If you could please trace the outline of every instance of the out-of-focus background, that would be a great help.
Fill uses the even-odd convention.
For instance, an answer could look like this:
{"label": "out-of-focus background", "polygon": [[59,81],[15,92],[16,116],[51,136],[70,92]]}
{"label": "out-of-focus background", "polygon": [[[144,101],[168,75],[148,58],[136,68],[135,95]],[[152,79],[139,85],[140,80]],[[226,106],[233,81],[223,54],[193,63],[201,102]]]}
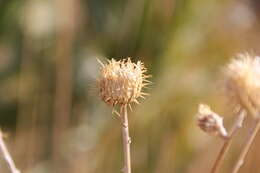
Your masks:
{"label": "out-of-focus background", "polygon": [[[123,166],[122,146],[120,124],[116,116],[112,114],[112,108],[104,104],[98,96],[95,81],[99,73],[99,65],[96,59],[132,57],[133,61],[142,60],[145,64],[149,73],[153,75],[151,79],[153,83],[147,91],[151,95],[139,105],[132,107],[134,111],[130,113],[130,132],[132,139],[132,165],[134,173],[204,173],[208,172],[222,144],[220,139],[203,134],[196,125],[195,118],[199,102],[207,103],[217,112],[225,116],[225,125],[229,128],[234,118],[233,111],[222,95],[218,84],[221,67],[235,54],[246,51],[259,53],[260,5],[259,0],[92,0],[0,0],[0,126],[4,134],[7,145],[19,169],[24,173],[119,173]],[[251,122],[248,119],[245,128],[239,132],[223,165],[222,173],[230,172]],[[260,137],[257,138],[240,173],[260,173],[259,165],[260,157]],[[7,173],[9,170],[2,156],[0,156],[0,172]]]}

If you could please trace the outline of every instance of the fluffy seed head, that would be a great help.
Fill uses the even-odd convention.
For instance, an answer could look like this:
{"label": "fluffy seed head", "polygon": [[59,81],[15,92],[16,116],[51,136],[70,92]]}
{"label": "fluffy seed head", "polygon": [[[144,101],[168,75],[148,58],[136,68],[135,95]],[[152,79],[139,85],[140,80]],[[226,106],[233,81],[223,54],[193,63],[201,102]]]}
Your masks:
{"label": "fluffy seed head", "polygon": [[227,133],[225,128],[224,127],[223,122],[223,118],[211,110],[209,106],[204,104],[200,104],[199,107],[198,112],[197,123],[200,128],[206,133],[210,135],[219,136],[223,138],[225,138],[227,137]]}
{"label": "fluffy seed head", "polygon": [[241,106],[246,109],[246,110],[251,109],[251,113],[258,111],[256,110],[260,105],[260,57],[256,56],[253,56],[247,53],[243,54],[239,54],[234,58],[231,61],[226,67],[224,71],[224,83],[225,93],[229,98],[231,101],[237,105]]}
{"label": "fluffy seed head", "polygon": [[104,102],[111,106],[121,105],[129,105],[134,102],[138,103],[137,99],[140,97],[144,98],[144,96],[148,94],[142,92],[142,88],[150,82],[145,79],[149,77],[143,73],[146,73],[146,69],[141,61],[136,62],[138,63],[133,63],[130,58],[117,61],[113,59],[104,64],[100,62],[102,66],[100,78],[99,77],[98,82],[99,92],[100,96]]}

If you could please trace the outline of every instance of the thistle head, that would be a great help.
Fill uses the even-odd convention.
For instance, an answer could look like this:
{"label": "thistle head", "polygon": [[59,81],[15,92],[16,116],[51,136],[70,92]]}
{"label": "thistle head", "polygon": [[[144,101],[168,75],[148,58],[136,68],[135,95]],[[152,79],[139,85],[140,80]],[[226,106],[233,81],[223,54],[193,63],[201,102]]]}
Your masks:
{"label": "thistle head", "polygon": [[234,58],[230,61],[230,62],[226,67],[224,71],[224,83],[225,93],[229,98],[232,102],[239,106],[240,106],[250,112],[250,113],[255,115],[258,111],[257,107],[259,107],[260,105],[260,57],[256,56],[253,56],[247,53],[243,54],[239,54]]}
{"label": "thistle head", "polygon": [[201,129],[201,130],[210,135],[219,136],[223,138],[225,138],[227,137],[227,133],[225,128],[224,127],[223,122],[223,118],[211,110],[209,106],[204,104],[200,104],[198,110],[197,124]]}
{"label": "thistle head", "polygon": [[138,63],[133,63],[130,58],[117,61],[113,59],[108,61],[105,65],[100,61],[101,66],[102,64],[100,78],[99,77],[98,82],[99,94],[104,102],[111,106],[115,106],[117,105],[121,106],[125,105],[129,105],[134,102],[138,103],[137,99],[140,97],[144,98],[144,96],[148,94],[142,92],[143,87],[147,85],[149,81],[145,79],[149,76],[145,75],[146,69],[141,61],[136,62]]}

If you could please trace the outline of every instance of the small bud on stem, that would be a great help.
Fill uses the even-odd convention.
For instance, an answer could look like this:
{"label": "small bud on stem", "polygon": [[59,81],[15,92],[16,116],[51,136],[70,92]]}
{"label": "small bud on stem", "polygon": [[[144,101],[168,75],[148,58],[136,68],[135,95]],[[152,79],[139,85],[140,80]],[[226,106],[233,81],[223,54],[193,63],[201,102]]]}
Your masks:
{"label": "small bud on stem", "polygon": [[199,106],[197,123],[200,128],[206,133],[212,135],[218,136],[225,139],[226,137],[227,139],[227,133],[225,128],[223,124],[223,118],[211,110],[209,106],[204,104],[200,104]]}

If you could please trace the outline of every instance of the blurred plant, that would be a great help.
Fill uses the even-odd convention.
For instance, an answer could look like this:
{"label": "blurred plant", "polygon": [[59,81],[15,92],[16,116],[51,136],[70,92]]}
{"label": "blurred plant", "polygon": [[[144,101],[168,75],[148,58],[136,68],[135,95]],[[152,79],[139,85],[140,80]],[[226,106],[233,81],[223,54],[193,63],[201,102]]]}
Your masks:
{"label": "blurred plant", "polygon": [[0,149],[2,153],[4,158],[6,161],[12,173],[20,173],[20,172],[16,167],[14,162],[7,148],[3,139],[3,134],[0,130]]}
{"label": "blurred plant", "polygon": [[254,139],[260,127],[260,120],[259,111],[260,99],[259,95],[260,87],[260,57],[251,55],[247,53],[243,54],[239,54],[236,58],[235,57],[227,67],[225,72],[226,80],[226,93],[231,93],[229,95],[233,102],[241,107],[246,110],[248,114],[249,114],[253,117],[255,121],[255,125],[250,130],[248,137],[244,145],[237,161],[233,169],[232,173],[237,173],[244,162],[245,158]]}
{"label": "blurred plant", "polygon": [[213,135],[221,137],[224,141],[224,143],[211,170],[211,173],[215,173],[219,171],[220,165],[224,158],[228,150],[231,143],[231,140],[235,133],[242,125],[243,121],[245,117],[245,113],[246,112],[242,111],[238,113],[238,117],[228,135],[225,128],[223,124],[223,118],[211,110],[209,106],[207,105],[200,104],[199,106],[198,115],[198,125],[202,130],[208,134],[213,134]]}
{"label": "blurred plant", "polygon": [[139,97],[144,98],[145,95],[147,95],[146,93],[142,92],[142,88],[148,85],[149,81],[146,79],[150,76],[143,74],[147,71],[143,64],[139,61],[136,63],[131,62],[131,58],[116,61],[113,59],[110,61],[109,59],[107,64],[103,64],[103,63],[99,61],[102,67],[101,70],[101,75],[98,81],[99,94],[103,101],[109,105],[114,107],[118,105],[120,108],[120,113],[117,113],[121,119],[122,127],[123,142],[124,154],[124,164],[123,173],[131,173],[131,166],[130,147],[131,139],[129,135],[128,118],[127,108],[129,107],[131,110],[131,104],[134,103],[140,104],[137,100]]}
{"label": "blurred plant", "polygon": [[258,115],[258,108],[260,104],[259,89],[260,91],[260,57],[254,57],[247,53],[243,54],[239,54],[233,59],[231,61],[226,67],[223,74],[224,80],[224,90],[230,101],[232,103],[236,106],[242,107],[248,111],[251,115],[257,117]]}
{"label": "blurred plant", "polygon": [[220,166],[221,161],[223,160],[230,145],[231,138],[232,138],[237,130],[241,127],[246,114],[251,114],[255,119],[255,126],[251,129],[248,137],[232,173],[237,173],[239,169],[242,165],[250,147],[260,127],[259,107],[260,99],[259,101],[260,79],[260,57],[254,56],[247,53],[239,54],[234,58],[231,61],[225,68],[223,72],[223,76],[224,78],[223,82],[224,90],[225,94],[233,105],[235,106],[234,109],[238,107],[237,119],[234,123],[233,127],[230,131],[229,135],[227,136],[224,130],[225,128],[223,127],[222,120],[217,114],[211,111],[209,107],[204,105],[200,105],[199,110],[198,124],[201,129],[207,133],[212,133],[221,137],[225,140],[224,144],[217,158],[211,171],[211,173],[216,173]]}
{"label": "blurred plant", "polygon": [[198,118],[198,125],[204,132],[209,134],[212,135],[218,136],[225,139],[227,137],[227,133],[225,128],[223,124],[223,118],[219,116],[219,115],[212,111],[208,105],[201,104],[200,103],[198,113],[199,111]]}

